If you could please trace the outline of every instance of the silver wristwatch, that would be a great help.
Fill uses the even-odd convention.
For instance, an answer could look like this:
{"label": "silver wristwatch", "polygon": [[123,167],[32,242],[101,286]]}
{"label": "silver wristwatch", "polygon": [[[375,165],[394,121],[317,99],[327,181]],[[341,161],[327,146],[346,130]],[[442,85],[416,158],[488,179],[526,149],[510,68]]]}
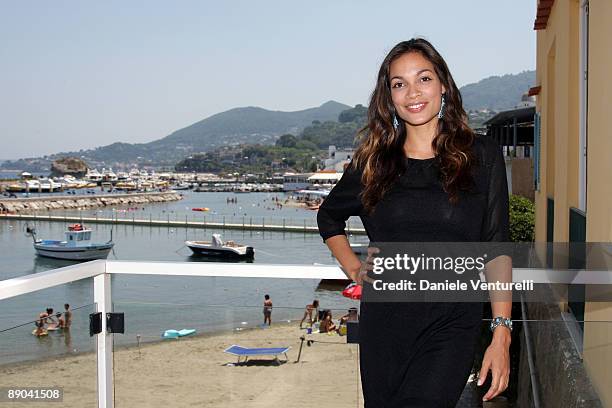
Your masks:
{"label": "silver wristwatch", "polygon": [[490,329],[492,333],[499,325],[507,327],[510,331],[512,331],[513,325],[512,320],[509,318],[508,318],[500,316],[493,318],[490,324]]}

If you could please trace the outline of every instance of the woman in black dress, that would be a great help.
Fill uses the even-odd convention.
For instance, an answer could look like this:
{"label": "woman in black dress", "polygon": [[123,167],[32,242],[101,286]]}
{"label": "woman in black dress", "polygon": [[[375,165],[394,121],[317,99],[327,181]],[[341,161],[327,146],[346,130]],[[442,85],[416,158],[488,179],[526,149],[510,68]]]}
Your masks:
{"label": "woman in black dress", "polygon": [[[508,242],[508,194],[504,160],[495,141],[475,136],[468,125],[460,94],[443,59],[430,43],[420,38],[396,44],[383,61],[369,106],[368,123],[362,132],[363,139],[343,176],[320,207],[317,218],[320,234],[349,277],[361,284],[368,262],[361,262],[351,250],[343,228],[349,216],[360,216],[371,242]],[[362,302],[360,325],[360,364],[365,408],[426,407],[455,407],[470,373],[482,323],[482,303],[420,302]],[[509,376],[510,301],[491,301],[492,313],[498,323],[493,329],[493,340],[485,352],[478,385],[482,384],[490,371],[492,375],[491,386],[483,399],[488,401],[507,388]],[[486,263],[487,270],[493,265],[505,271],[512,271],[509,256],[500,256]]]}

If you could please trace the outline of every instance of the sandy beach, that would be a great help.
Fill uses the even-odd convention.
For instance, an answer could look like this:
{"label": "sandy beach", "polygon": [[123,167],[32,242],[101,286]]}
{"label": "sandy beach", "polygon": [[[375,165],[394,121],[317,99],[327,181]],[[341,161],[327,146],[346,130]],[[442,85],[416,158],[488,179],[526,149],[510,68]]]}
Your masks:
{"label": "sandy beach", "polygon": [[[143,345],[116,350],[114,355],[116,407],[281,407],[354,408],[363,406],[360,388],[357,345],[346,344],[346,337],[323,334],[305,335],[315,341],[310,347],[304,342],[299,362],[296,362],[304,330],[299,330],[297,322],[273,324],[272,328],[258,328],[201,336],[185,337],[178,340],[169,340]],[[58,386],[64,388],[64,401],[53,406],[82,408],[96,406],[96,354],[89,353],[37,362],[0,366],[0,387],[13,386],[25,387]],[[237,358],[222,351],[234,344],[249,347],[291,347],[288,353],[289,361],[279,365],[270,357],[250,360],[245,364],[236,365]],[[14,407],[41,406],[37,401],[30,403],[10,403]]]}

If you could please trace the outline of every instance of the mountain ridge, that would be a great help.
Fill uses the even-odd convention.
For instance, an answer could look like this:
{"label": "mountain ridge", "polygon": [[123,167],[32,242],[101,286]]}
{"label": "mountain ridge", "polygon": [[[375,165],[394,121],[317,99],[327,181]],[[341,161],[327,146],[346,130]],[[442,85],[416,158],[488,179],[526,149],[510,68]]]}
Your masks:
{"label": "mountain ridge", "polygon": [[[330,99],[319,106],[293,111],[270,110],[256,106],[238,107],[214,114],[175,131],[162,138],[148,142],[140,143],[117,142],[87,150],[57,153],[39,158],[9,160],[1,164],[0,168],[25,169],[32,169],[31,165],[38,167],[61,157],[72,156],[83,158],[95,166],[115,167],[120,163],[128,163],[132,166],[171,166],[193,153],[210,151],[220,147],[242,144],[273,144],[280,135],[289,133],[297,135],[313,123],[330,121],[337,122],[340,114],[352,107]],[[510,109],[520,102],[520,98],[535,82],[535,71],[524,71],[517,74],[509,74],[487,77],[475,83],[464,85],[460,90],[466,110],[489,110],[496,111]]]}
{"label": "mountain ridge", "polygon": [[528,92],[529,88],[535,85],[536,77],[536,71],[532,70],[528,70],[515,74],[507,74],[487,77],[475,83],[467,84],[460,88],[464,107],[467,110],[489,109],[498,111],[511,109],[519,103],[521,97],[524,93]]}

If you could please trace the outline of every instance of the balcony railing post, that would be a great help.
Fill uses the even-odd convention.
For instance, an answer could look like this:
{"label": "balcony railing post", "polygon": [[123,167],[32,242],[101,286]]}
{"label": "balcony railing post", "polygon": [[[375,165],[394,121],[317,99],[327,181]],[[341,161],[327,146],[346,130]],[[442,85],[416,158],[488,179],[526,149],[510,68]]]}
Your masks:
{"label": "balcony railing post", "polygon": [[97,378],[98,408],[113,408],[113,333],[107,333],[106,314],[112,312],[111,283],[111,275],[104,273],[94,277],[94,300],[96,307],[96,312],[102,313],[102,329],[101,333],[97,334],[97,345],[96,349],[97,353]]}

